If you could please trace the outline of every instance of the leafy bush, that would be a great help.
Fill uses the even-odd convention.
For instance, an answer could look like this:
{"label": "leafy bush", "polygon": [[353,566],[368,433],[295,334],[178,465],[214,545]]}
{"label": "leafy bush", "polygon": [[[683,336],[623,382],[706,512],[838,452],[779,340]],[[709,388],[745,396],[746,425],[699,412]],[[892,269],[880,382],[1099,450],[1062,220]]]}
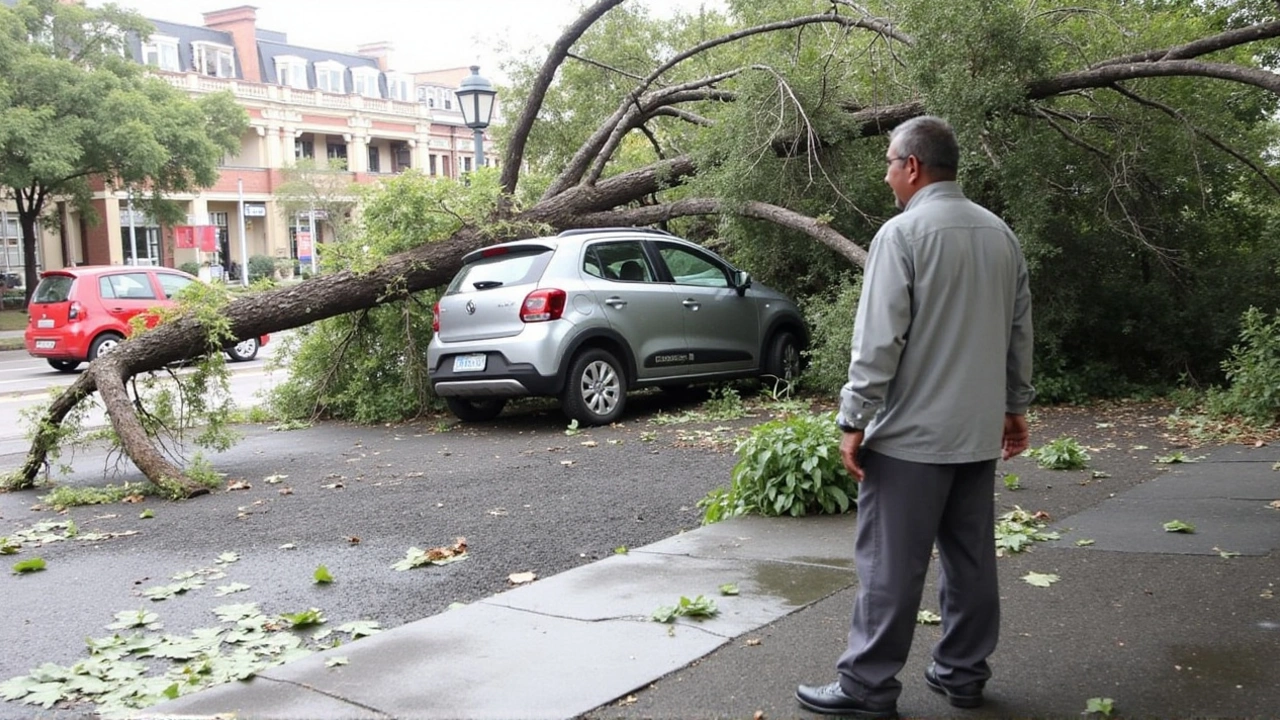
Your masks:
{"label": "leafy bush", "polygon": [[1280,312],[1268,321],[1267,315],[1252,306],[1242,315],[1239,342],[1230,349],[1230,355],[1221,365],[1230,384],[1226,390],[1216,389],[1208,394],[1207,405],[1209,411],[1216,416],[1238,415],[1267,426],[1280,420]]}
{"label": "leafy bush", "polygon": [[178,269],[191,275],[197,275],[198,277],[200,267],[198,263],[193,261],[188,261],[180,264]]}
{"label": "leafy bush", "polygon": [[840,434],[832,413],[821,415],[799,414],[758,425],[737,447],[738,460],[732,472],[730,487],[715,489],[697,504],[704,509],[704,523],[711,523],[746,513],[801,516],[813,512],[834,514],[846,512],[857,495],[857,483],[845,472],[839,453]]}
{"label": "leafy bush", "polygon": [[1030,456],[1036,459],[1040,467],[1055,470],[1077,470],[1085,468],[1090,456],[1078,442],[1072,438],[1063,436],[1056,439],[1039,448],[1030,451]]}
{"label": "leafy bush", "polygon": [[264,255],[254,255],[249,258],[248,265],[248,276],[251,283],[266,278],[271,278],[274,274],[276,265],[274,258]]}
{"label": "leafy bush", "polygon": [[805,352],[807,367],[798,382],[806,389],[832,395],[847,382],[851,348],[852,330],[861,290],[861,275],[850,279],[846,278],[835,289],[834,293],[816,295],[805,299],[803,306],[811,336],[808,348]]}

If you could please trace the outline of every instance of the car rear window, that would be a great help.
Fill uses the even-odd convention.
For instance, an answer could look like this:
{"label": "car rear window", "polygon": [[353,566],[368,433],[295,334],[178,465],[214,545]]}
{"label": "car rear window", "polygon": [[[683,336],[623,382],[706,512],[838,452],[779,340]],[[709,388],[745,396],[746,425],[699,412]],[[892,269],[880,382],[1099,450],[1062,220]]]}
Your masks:
{"label": "car rear window", "polygon": [[50,275],[41,279],[33,298],[34,303],[44,304],[64,302],[68,300],[74,281],[73,276],[63,275]]}
{"label": "car rear window", "polygon": [[482,258],[463,267],[448,287],[447,294],[487,289],[495,287],[526,284],[534,282],[541,276],[553,254],[552,249],[540,247],[534,250],[523,252],[518,251]]}

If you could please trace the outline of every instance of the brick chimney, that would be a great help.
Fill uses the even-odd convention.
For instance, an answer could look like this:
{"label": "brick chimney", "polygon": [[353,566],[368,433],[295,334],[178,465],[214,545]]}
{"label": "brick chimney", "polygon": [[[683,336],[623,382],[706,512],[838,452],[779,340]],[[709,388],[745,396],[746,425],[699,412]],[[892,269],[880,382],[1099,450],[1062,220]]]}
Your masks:
{"label": "brick chimney", "polygon": [[376,59],[379,69],[383,72],[388,72],[390,65],[390,56],[393,49],[392,43],[385,41],[368,43],[357,46],[357,54],[366,57]]}
{"label": "brick chimney", "polygon": [[256,7],[245,5],[217,11],[203,13],[205,27],[230,33],[244,79],[253,82],[262,82],[256,31]]}

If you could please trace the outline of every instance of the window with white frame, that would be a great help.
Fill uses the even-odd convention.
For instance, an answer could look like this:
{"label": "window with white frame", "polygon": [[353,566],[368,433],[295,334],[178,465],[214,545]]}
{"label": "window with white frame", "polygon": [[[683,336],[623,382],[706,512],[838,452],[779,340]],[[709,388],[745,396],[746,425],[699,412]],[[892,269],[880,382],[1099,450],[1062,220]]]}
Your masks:
{"label": "window with white frame", "polygon": [[387,76],[388,90],[388,94],[391,99],[406,102],[410,100],[411,79],[407,76],[400,73],[389,73]]}
{"label": "window with white frame", "polygon": [[327,92],[341,94],[345,94],[345,66],[334,61],[316,62],[316,85],[317,89]]}
{"label": "window with white frame", "polygon": [[416,96],[419,103],[427,104],[429,102],[428,93],[428,88],[425,86],[418,86],[416,89]]}
{"label": "window with white frame", "polygon": [[302,89],[308,89],[307,68],[307,61],[303,58],[295,56],[278,56],[275,58],[277,82],[281,85]]}
{"label": "window with white frame", "polygon": [[207,42],[194,42],[193,47],[193,58],[196,71],[202,74],[215,77],[226,78],[235,77],[234,53],[233,47]]}
{"label": "window with white frame", "polygon": [[351,69],[353,82],[353,91],[357,94],[365,97],[376,98],[381,97],[379,85],[379,72],[376,68],[368,67],[356,67]]}
{"label": "window with white frame", "polygon": [[164,71],[177,72],[181,70],[179,59],[177,38],[153,35],[142,47],[143,60],[144,64],[152,66]]}

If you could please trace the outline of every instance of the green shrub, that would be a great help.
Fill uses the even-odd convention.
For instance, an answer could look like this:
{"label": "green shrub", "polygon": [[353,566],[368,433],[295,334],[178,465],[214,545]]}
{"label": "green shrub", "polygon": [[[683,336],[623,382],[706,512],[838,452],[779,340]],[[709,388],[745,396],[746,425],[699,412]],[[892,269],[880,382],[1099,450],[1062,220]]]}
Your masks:
{"label": "green shrub", "polygon": [[273,277],[276,266],[274,258],[264,255],[254,255],[249,258],[248,267],[248,276],[251,283],[261,279]]}
{"label": "green shrub", "polygon": [[1222,416],[1236,415],[1268,426],[1280,419],[1280,312],[1268,321],[1267,315],[1252,306],[1241,316],[1240,342],[1231,348],[1229,357],[1221,365],[1230,384],[1226,390],[1216,389],[1207,395],[1207,407],[1211,414]]}
{"label": "green shrub", "polygon": [[1037,460],[1040,467],[1055,470],[1077,470],[1086,468],[1090,456],[1078,442],[1072,438],[1063,436],[1056,439],[1039,448],[1030,451],[1030,455]]}
{"label": "green shrub", "polygon": [[813,391],[832,395],[847,382],[851,348],[852,330],[861,290],[861,275],[850,279],[845,279],[836,287],[834,293],[811,296],[804,301],[803,305],[811,337],[806,354],[806,368],[799,380],[800,386]]}
{"label": "green shrub", "polygon": [[842,513],[847,511],[857,495],[857,484],[844,469],[839,453],[840,433],[834,422],[834,413],[817,415],[799,414],[758,425],[738,446],[737,453],[739,459],[732,472],[730,487],[715,489],[697,504],[704,509],[704,523],[711,523],[746,513],[799,516],[811,513]]}
{"label": "green shrub", "polygon": [[180,264],[178,269],[191,275],[198,276],[200,267],[198,263],[193,261],[188,261]]}

